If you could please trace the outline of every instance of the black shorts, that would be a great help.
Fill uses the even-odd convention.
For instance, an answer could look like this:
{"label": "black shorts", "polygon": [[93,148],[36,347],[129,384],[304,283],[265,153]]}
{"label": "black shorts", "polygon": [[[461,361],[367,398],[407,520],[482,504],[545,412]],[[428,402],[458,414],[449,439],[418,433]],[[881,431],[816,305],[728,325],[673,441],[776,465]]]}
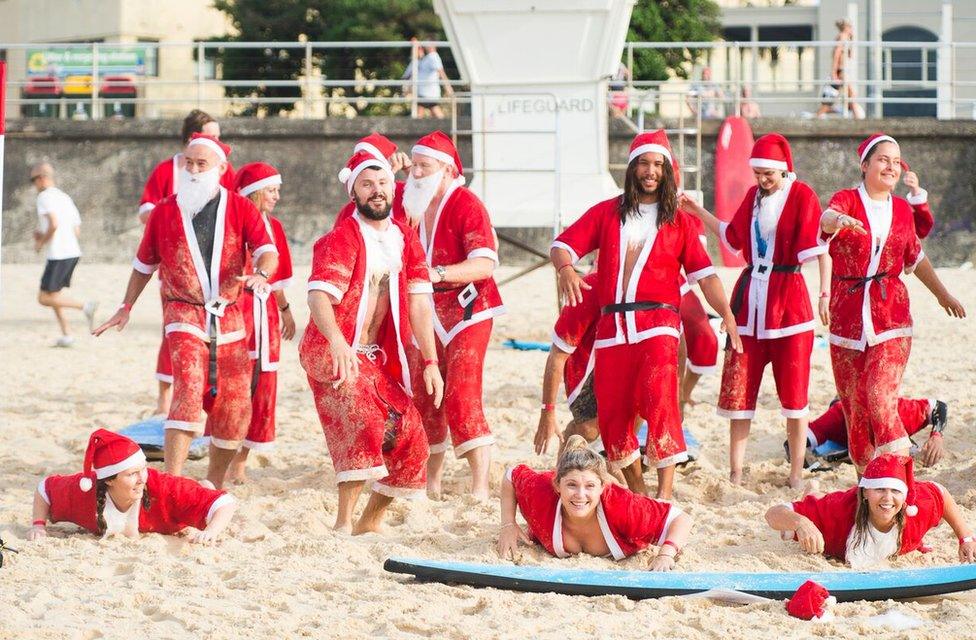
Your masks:
{"label": "black shorts", "polygon": [[79,260],[78,256],[73,258],[53,260],[48,259],[41,279],[40,290],[47,292],[56,292],[66,287],[70,287],[71,280],[73,272]]}
{"label": "black shorts", "polygon": [[593,374],[591,373],[584,382],[583,386],[580,392],[570,405],[570,410],[574,420],[577,424],[597,418],[597,405],[595,395],[593,389]]}
{"label": "black shorts", "polygon": [[429,99],[422,99],[417,102],[418,107],[430,109],[440,106],[440,101],[436,99],[431,100]]}

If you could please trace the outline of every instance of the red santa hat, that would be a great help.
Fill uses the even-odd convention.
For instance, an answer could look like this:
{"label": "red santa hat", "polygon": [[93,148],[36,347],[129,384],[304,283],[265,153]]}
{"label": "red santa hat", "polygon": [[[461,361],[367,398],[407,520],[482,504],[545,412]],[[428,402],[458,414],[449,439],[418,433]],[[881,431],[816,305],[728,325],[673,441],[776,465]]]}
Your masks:
{"label": "red santa hat", "polygon": [[898,145],[898,142],[891,136],[879,132],[871,135],[860,143],[858,149],[859,161],[863,162],[873,147],[883,142],[890,142]]}
{"label": "red santa hat", "polygon": [[905,514],[910,517],[917,515],[916,497],[912,458],[908,456],[902,456],[886,453],[875,458],[869,462],[859,483],[859,487],[867,489],[880,489],[887,488],[900,491],[905,495]]}
{"label": "red santa hat", "polygon": [[660,129],[652,132],[646,132],[636,135],[631,144],[628,159],[628,164],[632,162],[641,155],[645,153],[658,153],[662,155],[671,163],[677,186],[681,187],[681,173],[679,164],[673,153],[667,136],[664,130]]}
{"label": "red santa hat", "polygon": [[752,168],[773,169],[793,173],[794,169],[791,148],[786,138],[779,133],[770,133],[759,138],[755,143],[752,150],[749,163]]}
{"label": "red santa hat", "polygon": [[371,154],[376,158],[385,161],[397,151],[398,146],[389,139],[381,134],[374,132],[367,136],[360,139],[354,147],[353,152],[354,154],[360,151],[365,151]]}
{"label": "red santa hat", "polygon": [[431,157],[454,167],[462,184],[464,184],[463,171],[463,166],[457,150],[451,138],[441,131],[437,130],[420,138],[412,148],[412,153]]}
{"label": "red santa hat", "polygon": [[222,142],[213,136],[201,133],[193,133],[190,140],[186,146],[188,147],[200,145],[208,147],[215,152],[222,162],[226,162],[231,152],[231,147]]}
{"label": "red santa hat", "polygon": [[388,163],[384,160],[378,159],[370,153],[365,151],[358,151],[351,156],[346,165],[338,174],[339,181],[345,185],[348,195],[352,195],[353,187],[356,179],[363,170],[370,168],[385,171],[389,176],[391,183],[395,181],[395,177]]}
{"label": "red santa hat", "polygon": [[89,491],[93,485],[91,477],[93,472],[97,480],[108,478],[137,465],[146,463],[146,458],[139,445],[129,438],[104,429],[98,429],[91,434],[84,460],[83,476],[79,481],[79,485],[82,491]]}
{"label": "red santa hat", "polygon": [[811,620],[815,618],[823,618],[827,613],[827,606],[837,601],[831,596],[825,587],[811,580],[807,580],[797,590],[793,596],[786,604],[787,611],[791,616],[805,620]]}
{"label": "red santa hat", "polygon": [[241,196],[247,196],[266,187],[280,185],[282,184],[282,177],[276,169],[269,164],[261,162],[253,162],[245,165],[239,168],[235,177],[235,189]]}

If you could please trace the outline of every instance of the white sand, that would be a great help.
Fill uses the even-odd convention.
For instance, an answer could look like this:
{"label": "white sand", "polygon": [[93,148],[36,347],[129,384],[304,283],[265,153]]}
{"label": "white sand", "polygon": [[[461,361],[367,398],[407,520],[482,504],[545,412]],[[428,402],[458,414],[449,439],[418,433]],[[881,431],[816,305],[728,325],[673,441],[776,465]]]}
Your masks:
{"label": "white sand", "polygon": [[[498,520],[498,503],[478,504],[464,496],[467,467],[449,456],[444,501],[409,504],[398,500],[389,513],[387,533],[352,539],[330,531],[336,504],[334,477],[294,342],[284,346],[279,386],[278,449],[272,455],[252,457],[249,485],[231,488],[243,505],[220,545],[212,548],[195,547],[179,538],[159,536],[101,541],[68,525],[55,525],[43,543],[25,542],[33,490],[40,476],[79,471],[88,434],[96,427],[119,429],[151,409],[155,397],[154,364],[161,317],[155,283],[142,296],[127,331],[94,339],[84,335],[80,313],[73,318],[80,338],[72,350],[50,348],[57,334],[52,313],[35,304],[40,265],[3,266],[0,350],[7,372],[0,386],[0,536],[22,551],[0,569],[0,638],[253,638],[314,637],[556,638],[597,637],[683,638],[888,637],[891,631],[871,629],[859,620],[892,609],[926,620],[926,626],[904,637],[972,637],[976,626],[976,597],[970,594],[912,602],[853,603],[836,606],[837,623],[803,623],[787,616],[781,603],[733,606],[676,598],[635,602],[622,597],[590,598],[517,593],[411,582],[381,570],[383,559],[392,555],[499,563],[493,549]],[[785,432],[771,379],[767,376],[749,450],[747,485],[737,489],[727,483],[727,426],[713,411],[720,378],[716,373],[703,379],[686,422],[703,443],[704,459],[677,477],[676,499],[697,520],[692,541],[680,561],[678,570],[825,570],[838,568],[822,559],[806,557],[767,528],[761,516],[768,506],[797,497],[783,486],[787,471],[782,448]],[[946,485],[976,526],[975,401],[972,394],[976,322],[949,320],[915,279],[909,281],[917,324],[914,350],[903,388],[906,395],[941,398],[950,404],[949,455],[938,467],[918,474]],[[498,320],[487,364],[485,397],[489,421],[499,439],[492,476],[495,488],[506,465],[522,460],[541,467],[552,461],[531,454],[545,353],[508,351],[496,346],[507,337],[546,341],[555,311],[551,270],[542,270],[502,290],[510,314]],[[129,268],[81,263],[72,293],[101,300],[104,319],[121,298]],[[896,567],[954,564],[958,543],[944,524],[927,537],[935,552],[899,559]],[[816,349],[810,404],[818,412],[834,394],[827,349]],[[976,313],[976,272],[944,270],[941,275],[972,313]],[[555,567],[614,568],[610,561],[594,558],[558,560],[528,549],[523,562]],[[817,476],[825,490],[847,488],[855,476],[849,466]],[[289,293],[301,329],[307,320],[304,292],[305,265]],[[627,569],[647,568],[651,551],[615,565]],[[188,474],[202,478],[207,461],[189,463]],[[734,273],[722,273],[728,286]]]}

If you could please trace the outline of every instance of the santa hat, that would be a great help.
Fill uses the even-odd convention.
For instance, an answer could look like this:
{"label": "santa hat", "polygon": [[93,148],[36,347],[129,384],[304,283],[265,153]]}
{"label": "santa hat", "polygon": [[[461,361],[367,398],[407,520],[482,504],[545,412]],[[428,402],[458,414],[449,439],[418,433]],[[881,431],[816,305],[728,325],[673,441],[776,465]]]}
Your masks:
{"label": "santa hat", "polygon": [[463,167],[457,150],[451,138],[439,130],[426,135],[419,139],[412,149],[412,153],[431,157],[454,167],[462,184],[464,184]]}
{"label": "santa hat", "polygon": [[280,185],[282,184],[282,179],[280,174],[274,167],[269,164],[261,162],[253,162],[245,165],[239,168],[235,177],[235,189],[241,196],[247,196],[266,187]]}
{"label": "santa hat", "polygon": [[386,161],[397,151],[397,145],[381,134],[374,132],[358,141],[354,147],[353,152],[354,154],[360,151],[366,151],[378,159]]}
{"label": "santa hat", "polygon": [[859,161],[864,162],[871,149],[882,142],[890,142],[898,145],[898,142],[894,138],[883,133],[875,133],[870,136],[861,142],[858,148]]}
{"label": "santa hat", "polygon": [[363,170],[371,168],[385,171],[389,176],[391,183],[395,181],[395,177],[388,163],[384,160],[378,159],[370,153],[365,151],[360,151],[355,153],[348,161],[345,167],[341,169],[338,175],[339,181],[345,185],[348,194],[352,196],[353,186],[357,177]]}
{"label": "santa hat", "polygon": [[794,170],[791,148],[786,138],[779,133],[770,133],[759,138],[755,143],[752,150],[749,163],[752,168],[780,170],[792,174]]}
{"label": "santa hat", "polygon": [[79,485],[82,491],[89,491],[93,485],[91,477],[93,471],[97,480],[108,478],[135,466],[146,462],[146,458],[139,445],[129,438],[104,429],[98,429],[91,434],[84,460],[83,476],[79,481]]}
{"label": "santa hat", "polygon": [[913,468],[913,459],[908,456],[902,456],[886,453],[875,458],[869,462],[859,483],[859,487],[866,489],[881,489],[886,488],[901,491],[905,496],[905,514],[910,517],[917,515],[916,497]]}
{"label": "santa hat", "polygon": [[231,147],[225,144],[213,136],[201,133],[193,133],[190,140],[186,146],[188,147],[200,145],[208,147],[216,153],[222,162],[226,162],[231,152]]}
{"label": "santa hat", "polygon": [[641,155],[645,153],[658,153],[662,155],[671,163],[676,182],[680,188],[681,182],[681,172],[677,160],[672,152],[669,140],[664,130],[660,129],[655,131],[638,134],[632,141],[628,157],[628,164],[632,162]]}
{"label": "santa hat", "polygon": [[811,620],[815,618],[824,618],[827,613],[827,606],[836,602],[836,598],[830,595],[826,588],[814,581],[807,579],[797,590],[793,596],[786,604],[787,611],[791,616],[805,620]]}

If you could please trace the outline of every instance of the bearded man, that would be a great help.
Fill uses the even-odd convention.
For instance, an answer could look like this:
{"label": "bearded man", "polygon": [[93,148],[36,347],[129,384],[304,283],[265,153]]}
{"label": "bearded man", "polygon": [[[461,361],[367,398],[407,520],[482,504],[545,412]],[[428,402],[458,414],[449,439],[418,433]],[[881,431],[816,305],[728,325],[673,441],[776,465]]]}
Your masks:
{"label": "bearded man", "polygon": [[[477,499],[487,499],[490,448],[495,441],[486,421],[482,404],[482,373],[494,317],[503,314],[505,310],[492,274],[498,262],[496,237],[484,204],[464,184],[462,164],[452,140],[439,130],[419,139],[412,149],[410,173],[403,192],[403,206],[412,226],[416,226],[433,285],[434,327],[437,339],[438,365],[446,386],[443,406],[437,407],[422,395],[416,399],[430,446],[430,459],[428,463],[428,491],[435,497],[440,495],[445,451],[452,445],[456,456],[467,458],[472,474],[471,492]],[[412,349],[411,362],[419,362],[422,356]]]}
{"label": "bearded man", "polygon": [[[559,289],[570,306],[584,303],[583,291],[593,289],[601,315],[596,326],[594,384],[599,429],[611,466],[622,471],[632,491],[645,493],[639,449],[632,425],[639,416],[648,422],[647,462],[658,469],[657,498],[671,498],[675,464],[688,460],[678,406],[677,374],[682,268],[689,284],[699,283],[707,302],[724,319],[732,347],[741,352],[741,345],[725,293],[699,237],[699,232],[690,215],[678,209],[675,161],[664,130],[637,135],[631,146],[623,194],[594,205],[554,240],[550,254],[558,275]],[[577,275],[572,265],[582,257],[599,249],[596,284],[590,285]]]}
{"label": "bearded man", "polygon": [[[353,155],[339,176],[357,210],[316,242],[307,293],[312,317],[298,350],[306,373],[335,470],[339,496],[335,529],[356,534],[378,530],[387,507],[395,497],[423,498],[426,480],[427,440],[411,396],[429,398],[431,405],[439,407],[444,388],[437,362],[429,296],[432,291],[424,256],[416,234],[403,222],[391,217],[395,179],[387,162],[362,151]],[[353,512],[366,480],[372,481],[372,494],[358,522],[353,526]],[[416,341],[422,362],[408,364],[406,350]]]}
{"label": "bearded man", "polygon": [[[164,456],[166,473],[180,476],[192,438],[207,429],[211,436],[208,479],[217,488],[222,485],[227,468],[244,438],[251,415],[250,370],[242,311],[236,304],[242,285],[255,291],[268,292],[268,279],[277,268],[277,251],[258,210],[249,200],[220,186],[221,177],[226,171],[230,148],[212,136],[194,133],[184,150],[176,195],[161,200],[147,222],[122,304],[113,316],[93,332],[97,337],[114,325],[120,331],[127,325],[132,307],[155,271],[159,270],[164,307],[164,329],[174,372],[173,400],[165,422]],[[249,251],[255,263],[255,273],[245,276],[245,261]],[[200,420],[204,408],[208,413],[206,425]]]}

